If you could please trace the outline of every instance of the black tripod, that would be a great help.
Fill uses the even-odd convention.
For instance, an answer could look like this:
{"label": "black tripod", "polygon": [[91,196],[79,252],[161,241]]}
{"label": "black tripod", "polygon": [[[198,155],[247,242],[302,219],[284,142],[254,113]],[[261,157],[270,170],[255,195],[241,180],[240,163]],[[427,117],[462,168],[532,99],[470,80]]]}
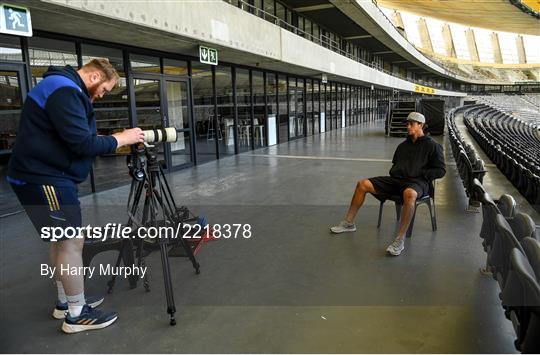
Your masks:
{"label": "black tripod", "polygon": [[[161,161],[157,159],[155,150],[150,147],[140,146],[133,149],[132,153],[128,158],[128,166],[132,180],[127,206],[129,218],[127,225],[136,233],[138,228],[161,227],[168,227],[179,228],[182,232],[184,223],[196,220],[185,206],[177,207],[164,173]],[[170,247],[183,249],[185,256],[189,257],[197,274],[200,274],[200,265],[196,260],[190,245],[182,238],[183,234],[177,238],[160,237],[155,240],[137,238],[134,245],[131,239],[123,239],[116,265],[118,267],[122,259],[126,260],[126,255],[131,255],[130,260],[134,261],[133,252],[135,247],[138,267],[145,267],[145,258],[152,250],[159,249],[161,257],[167,305],[167,312],[170,316],[170,325],[176,325],[175,315],[176,311],[173,292],[170,269],[168,249]],[[150,286],[147,272],[144,279],[145,290],[150,291]],[[142,216],[140,220],[136,217],[140,215],[140,203],[144,193],[144,201],[142,205]],[[111,293],[115,282],[114,275],[108,284]]]}

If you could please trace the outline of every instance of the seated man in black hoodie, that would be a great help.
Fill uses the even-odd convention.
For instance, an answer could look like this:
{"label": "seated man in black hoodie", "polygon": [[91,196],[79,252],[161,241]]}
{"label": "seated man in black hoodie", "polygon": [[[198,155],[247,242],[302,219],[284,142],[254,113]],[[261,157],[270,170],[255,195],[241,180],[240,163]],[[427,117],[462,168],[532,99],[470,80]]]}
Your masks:
{"label": "seated man in black hoodie", "polygon": [[70,333],[103,328],[113,323],[117,318],[116,312],[106,313],[93,309],[102,302],[103,298],[86,298],[84,294],[84,275],[80,272],[70,274],[62,271],[62,267],[79,268],[83,266],[82,260],[83,238],[62,238],[57,241],[43,238],[42,228],[58,227],[64,229],[81,227],[82,222],[80,203],[78,199],[77,185],[87,178],[94,156],[115,152],[118,147],[143,142],[145,137],[140,128],[128,129],[110,136],[97,136],[96,123],[92,102],[109,92],[116,86],[119,76],[107,59],[94,59],[77,71],[69,65],[63,68],[50,67],[38,84],[28,94],[22,110],[18,132],[9,164],[7,178],[28,216],[44,241],[50,242],[50,266],[56,268],[53,272],[56,280],[58,295],[53,317],[57,319],[65,319],[61,330]]}
{"label": "seated man in black hoodie", "polygon": [[445,176],[445,166],[442,146],[424,134],[425,117],[421,113],[413,112],[407,116],[407,126],[408,138],[397,147],[392,160],[393,165],[389,172],[390,176],[375,177],[358,181],[348,212],[344,220],[337,225],[330,228],[332,233],[355,232],[356,227],[353,221],[365,198],[366,192],[375,195],[402,195],[404,203],[398,232],[396,238],[387,248],[388,253],[395,256],[399,255],[404,249],[404,238],[412,218],[417,197],[427,196],[430,181]]}

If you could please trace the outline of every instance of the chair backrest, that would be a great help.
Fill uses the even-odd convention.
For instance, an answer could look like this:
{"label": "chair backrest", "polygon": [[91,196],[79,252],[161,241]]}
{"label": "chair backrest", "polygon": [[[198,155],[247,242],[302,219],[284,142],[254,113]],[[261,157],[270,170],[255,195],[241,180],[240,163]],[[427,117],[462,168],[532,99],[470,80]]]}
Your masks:
{"label": "chair backrest", "polygon": [[511,250],[515,248],[524,254],[524,250],[517,239],[514,235],[506,219],[499,213],[495,218],[495,236],[493,242],[493,247],[490,256],[490,264],[495,268],[496,274],[501,278],[497,278],[501,285],[504,285],[509,269],[509,259]]}
{"label": "chair backrest", "polygon": [[516,204],[515,200],[511,195],[507,194],[502,194],[497,203],[497,206],[504,217],[509,218],[514,217],[515,213]]}
{"label": "chair backrest", "polygon": [[534,238],[536,234],[536,228],[535,223],[529,215],[521,212],[518,212],[514,217],[508,220],[509,223],[516,238],[521,241],[524,237],[530,237]]}
{"label": "chair backrest", "polygon": [[536,239],[529,237],[527,237],[521,240],[521,244],[524,250],[527,257],[529,263],[536,277],[537,281],[540,281],[540,242]]}
{"label": "chair backrest", "polygon": [[536,307],[540,306],[540,286],[528,261],[525,255],[517,249],[513,249],[510,254],[511,265],[513,272],[515,272],[516,276],[522,287],[523,296],[521,304],[515,306],[532,307]]}
{"label": "chair backrest", "polygon": [[472,183],[473,197],[476,201],[478,201],[482,202],[481,199],[482,197],[486,192],[482,184],[478,179],[474,178]]}
{"label": "chair backrest", "polygon": [[480,233],[480,237],[486,241],[486,246],[491,246],[492,242],[494,238],[494,227],[496,222],[495,218],[500,212],[496,204],[491,198],[488,193],[484,191],[484,193],[480,195],[478,200],[481,202],[482,208],[482,214],[483,218],[482,225]]}

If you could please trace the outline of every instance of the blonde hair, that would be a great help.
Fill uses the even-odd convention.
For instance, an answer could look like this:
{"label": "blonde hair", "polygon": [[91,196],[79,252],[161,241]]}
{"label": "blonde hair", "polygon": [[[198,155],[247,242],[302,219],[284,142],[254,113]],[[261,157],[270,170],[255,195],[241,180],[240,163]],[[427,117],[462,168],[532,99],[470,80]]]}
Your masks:
{"label": "blonde hair", "polygon": [[104,77],[104,81],[108,81],[115,80],[117,83],[120,77],[116,70],[107,58],[99,58],[97,59],[93,59],[89,62],[84,65],[81,69],[87,72],[96,70],[100,72]]}

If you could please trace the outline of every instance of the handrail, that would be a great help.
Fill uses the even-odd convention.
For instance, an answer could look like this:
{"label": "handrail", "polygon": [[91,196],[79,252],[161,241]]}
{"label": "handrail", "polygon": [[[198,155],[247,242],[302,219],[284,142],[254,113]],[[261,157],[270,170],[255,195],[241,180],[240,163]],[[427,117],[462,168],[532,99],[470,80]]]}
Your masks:
{"label": "handrail", "polygon": [[[335,52],[369,67],[395,77],[420,84],[429,85],[439,89],[447,89],[442,85],[435,83],[430,83],[420,78],[414,79],[385,69],[377,63],[367,61],[356,55],[341,49],[339,43],[321,33],[316,37],[268,12],[255,6],[250,4],[244,0],[237,0],[241,9],[296,34]],[[458,81],[461,76],[459,73],[451,69],[443,62],[438,61],[422,54],[426,58],[433,63],[441,67],[445,75],[452,77]],[[378,6],[376,0],[371,0],[374,5],[376,5],[377,9],[390,24],[395,28],[394,24]],[[415,48],[418,48],[404,36],[401,32],[396,30],[396,32]],[[491,82],[499,82],[494,79],[480,79],[485,83],[481,85],[486,85]],[[453,91],[459,91],[461,90],[452,88]],[[234,6],[227,0],[224,1]]]}
{"label": "handrail", "polygon": [[[412,80],[410,78],[387,70],[373,62],[369,62],[363,59],[358,56],[341,49],[338,42],[334,41],[329,37],[322,34],[319,35],[319,38],[312,35],[299,28],[292,25],[274,15],[263,10],[242,0],[238,0],[241,9],[270,22],[291,32],[296,34],[335,52],[367,66],[395,77],[406,80]],[[426,82],[420,79],[414,81],[421,83]]]}

